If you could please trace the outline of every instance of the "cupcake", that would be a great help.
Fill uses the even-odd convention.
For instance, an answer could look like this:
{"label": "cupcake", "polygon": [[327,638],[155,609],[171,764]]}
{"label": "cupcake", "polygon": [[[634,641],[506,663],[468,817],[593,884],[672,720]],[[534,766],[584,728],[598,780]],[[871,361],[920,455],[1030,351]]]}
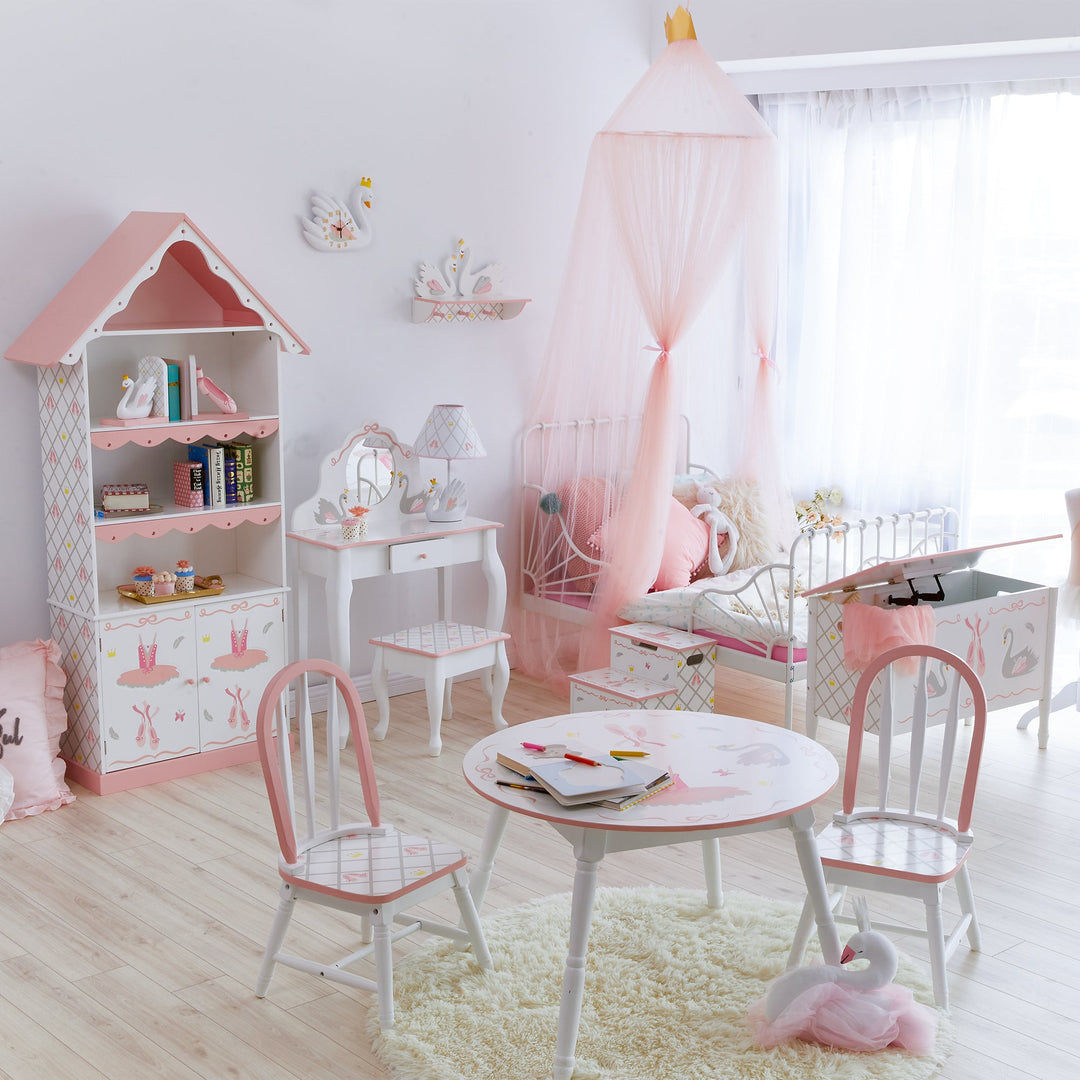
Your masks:
{"label": "cupcake", "polygon": [[139,596],[146,597],[154,595],[155,588],[153,568],[148,566],[140,566],[135,569],[133,577],[136,594]]}
{"label": "cupcake", "polygon": [[153,591],[155,596],[172,595],[175,590],[176,577],[174,573],[170,571],[162,571],[153,574]]}
{"label": "cupcake", "polygon": [[195,573],[194,569],[189,561],[185,559],[181,559],[176,563],[175,582],[175,586],[176,592],[190,592],[194,591],[194,581]]}

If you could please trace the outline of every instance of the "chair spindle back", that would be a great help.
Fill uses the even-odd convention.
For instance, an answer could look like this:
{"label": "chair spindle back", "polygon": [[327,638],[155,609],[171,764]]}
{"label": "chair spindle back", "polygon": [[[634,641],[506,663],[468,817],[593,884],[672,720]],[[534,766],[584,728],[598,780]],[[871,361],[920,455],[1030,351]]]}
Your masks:
{"label": "chair spindle back", "polygon": [[[268,683],[261,698],[256,721],[257,742],[282,857],[289,865],[295,864],[301,852],[319,836],[341,826],[341,754],[338,736],[342,704],[350,727],[366,814],[372,826],[380,826],[379,800],[363,708],[354,684],[343,670],[326,660],[297,661],[281,669]],[[314,674],[326,677],[326,716],[325,761],[320,765],[318,748],[315,742],[309,675]],[[290,705],[296,718],[295,738],[299,755],[298,775],[294,775]]]}
{"label": "chair spindle back", "polygon": [[[843,794],[843,812],[850,815],[854,810],[867,702],[876,678],[882,677],[882,710],[878,736],[876,807],[882,812],[898,810],[891,803],[891,769],[898,756],[893,718],[899,680],[914,681],[914,695],[910,731],[900,736],[910,739],[906,757],[909,773],[904,812],[911,818],[944,824],[949,820],[950,792],[956,758],[962,686],[966,686],[974,713],[973,728],[955,820],[960,832],[968,832],[986,725],[986,695],[976,674],[960,657],[936,646],[916,645],[893,648],[876,657],[861,675],[856,688],[851,711]],[[933,659],[943,663],[948,687],[937,787],[931,794],[922,792],[926,762],[929,703],[928,664]],[[921,809],[921,799],[933,804],[933,813]],[[911,658],[918,659],[914,674],[911,670]]]}

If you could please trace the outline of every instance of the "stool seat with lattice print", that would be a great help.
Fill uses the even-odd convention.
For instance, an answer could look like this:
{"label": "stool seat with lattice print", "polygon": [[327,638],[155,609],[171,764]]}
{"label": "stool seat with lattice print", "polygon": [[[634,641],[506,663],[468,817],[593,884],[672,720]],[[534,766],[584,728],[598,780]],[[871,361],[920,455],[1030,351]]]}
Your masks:
{"label": "stool seat with lattice print", "polygon": [[454,676],[489,668],[491,677],[490,695],[493,721],[496,731],[508,725],[502,715],[502,706],[509,680],[509,668],[505,647],[509,634],[500,631],[453,622],[439,621],[369,639],[375,648],[372,672],[372,686],[380,715],[372,736],[378,740],[385,738],[389,725],[388,673],[390,669],[424,678],[430,727],[429,754],[436,757],[441,751],[441,721],[452,717],[451,683]]}

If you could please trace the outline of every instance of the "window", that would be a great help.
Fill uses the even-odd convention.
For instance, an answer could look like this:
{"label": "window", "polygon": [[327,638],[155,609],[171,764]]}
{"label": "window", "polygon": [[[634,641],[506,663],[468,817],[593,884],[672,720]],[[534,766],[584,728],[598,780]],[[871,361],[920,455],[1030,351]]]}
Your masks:
{"label": "window", "polygon": [[[777,358],[785,374],[787,453],[793,489],[798,494],[824,484],[840,486],[851,504],[876,511],[943,503],[959,508],[966,540],[989,543],[1065,531],[1064,490],[1080,486],[1080,203],[1074,179],[1080,174],[1080,82],[1035,83],[763,95],[761,111],[779,138],[786,209],[785,266]],[[993,567],[1051,583],[1062,580],[1067,564],[1067,546],[1047,544],[1025,551],[1018,565]]]}

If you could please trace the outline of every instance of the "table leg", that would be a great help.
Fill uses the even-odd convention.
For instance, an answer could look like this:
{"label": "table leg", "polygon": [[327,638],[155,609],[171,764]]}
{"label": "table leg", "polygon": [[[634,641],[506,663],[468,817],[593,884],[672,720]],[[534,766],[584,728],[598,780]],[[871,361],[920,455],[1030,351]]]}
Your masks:
{"label": "table leg", "polygon": [[488,597],[486,616],[486,628],[493,630],[501,630],[505,617],[507,590],[505,570],[498,556],[496,540],[496,529],[490,528],[485,531],[481,567],[487,585]]}
{"label": "table leg", "polygon": [[[334,562],[325,582],[326,603],[331,660],[351,676],[351,599],[353,583],[351,577],[345,568],[344,557],[338,557]],[[348,742],[349,730],[346,725],[340,733],[339,748],[343,749]]]}
{"label": "table leg", "polygon": [[577,862],[571,901],[571,916],[568,954],[564,972],[553,1069],[553,1080],[570,1080],[574,1071],[576,1041],[579,1029],[585,978],[585,967],[588,938],[591,926],[599,866],[604,854],[605,836],[600,830],[585,830],[585,834],[576,846]]}
{"label": "table leg", "polygon": [[719,842],[719,837],[713,836],[701,841],[707,901],[708,907],[715,909],[723,906],[723,898]]}
{"label": "table leg", "polygon": [[492,808],[487,824],[479,858],[470,877],[470,892],[477,910],[481,908],[489,883],[496,854],[501,842],[510,814],[509,809],[497,805]]}
{"label": "table leg", "polygon": [[828,965],[838,965],[841,953],[839,936],[828,899],[827,886],[816,843],[814,831],[814,817],[812,809],[806,808],[791,815],[790,821],[797,854],[810,902],[814,911],[824,962]]}

